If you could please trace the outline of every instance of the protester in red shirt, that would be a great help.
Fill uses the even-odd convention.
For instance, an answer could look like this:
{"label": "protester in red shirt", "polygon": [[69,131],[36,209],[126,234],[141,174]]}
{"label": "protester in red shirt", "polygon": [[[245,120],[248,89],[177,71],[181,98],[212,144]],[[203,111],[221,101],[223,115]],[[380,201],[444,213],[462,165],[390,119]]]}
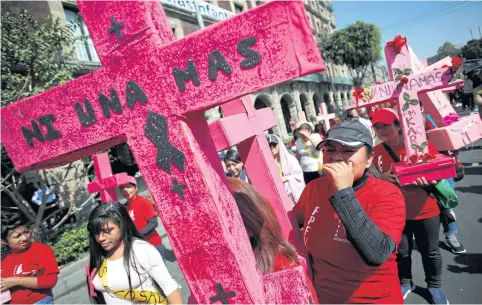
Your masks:
{"label": "protester in red shirt", "polygon": [[373,142],[371,132],[356,119],[344,121],[329,130],[327,139],[321,142],[317,149],[323,148],[323,175],[306,186],[294,210],[299,224],[303,226],[303,238],[308,251],[311,255],[315,289],[320,303],[384,303],[399,304],[403,302],[398,282],[396,259],[396,246],[400,241],[405,219],[404,198],[397,188],[389,183],[375,178],[367,173],[367,169],[371,166]]}
{"label": "protester in red shirt", "polygon": [[[228,178],[229,186],[236,202],[245,227],[261,274],[267,274],[299,266],[299,261],[294,246],[287,241],[283,239],[280,226],[273,210],[269,202],[253,187],[240,179]],[[306,277],[314,302],[318,303],[314,289],[308,276]]]}
{"label": "protester in red shirt", "polygon": [[129,177],[129,184],[120,187],[120,190],[127,202],[126,208],[137,229],[145,239],[155,247],[164,258],[165,247],[162,243],[161,237],[156,230],[158,224],[156,211],[153,204],[149,200],[142,196],[137,194],[138,190],[136,181],[134,177]]}
{"label": "protester in red shirt", "polygon": [[[399,248],[399,252],[397,258],[402,294],[404,298],[417,287],[412,282],[411,264],[411,257],[414,235],[417,248],[421,255],[427,283],[434,304],[449,304],[441,289],[442,260],[439,247],[439,229],[440,223],[439,208],[436,200],[430,196],[426,190],[422,188],[436,183],[436,181],[427,182],[423,177],[418,179],[417,185],[400,187],[401,191],[405,198],[406,208],[406,222]],[[396,177],[391,171],[393,163],[400,162],[406,154],[404,143],[404,138],[401,132],[397,111],[386,108],[375,113],[372,119],[376,135],[383,143],[374,148],[374,161],[385,180],[399,186]],[[438,153],[434,146],[428,141],[428,152],[433,155]]]}
{"label": "protester in red shirt", "polygon": [[59,270],[53,250],[48,246],[44,244],[36,242],[32,242],[31,236],[31,232],[28,226],[28,222],[20,215],[8,213],[3,213],[1,221],[2,226],[1,230],[2,248],[6,247],[9,251],[1,261],[1,287],[2,291],[9,289],[11,296],[11,304],[53,304],[52,289],[57,284],[57,277]]}

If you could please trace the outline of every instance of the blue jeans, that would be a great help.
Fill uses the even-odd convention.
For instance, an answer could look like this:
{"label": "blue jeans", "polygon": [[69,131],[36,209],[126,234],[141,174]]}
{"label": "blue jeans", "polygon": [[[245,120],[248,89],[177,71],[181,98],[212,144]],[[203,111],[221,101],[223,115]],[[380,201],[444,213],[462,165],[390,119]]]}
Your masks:
{"label": "blue jeans", "polygon": [[41,300],[35,303],[36,304],[54,304],[54,300],[52,295],[48,296]]}

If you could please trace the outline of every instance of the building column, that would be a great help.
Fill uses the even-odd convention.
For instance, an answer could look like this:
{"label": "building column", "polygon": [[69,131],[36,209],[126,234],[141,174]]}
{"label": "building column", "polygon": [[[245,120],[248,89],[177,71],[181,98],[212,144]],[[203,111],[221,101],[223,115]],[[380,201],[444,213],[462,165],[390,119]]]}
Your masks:
{"label": "building column", "polygon": [[[302,111],[300,96],[300,86],[299,82],[294,82],[293,84],[292,82],[291,88],[292,94],[293,96],[296,109],[296,112],[299,113]],[[296,115],[296,120],[298,117],[298,115]]]}
{"label": "building column", "polygon": [[333,92],[334,102],[338,110],[339,109],[343,109],[343,105],[341,99],[340,93],[338,92]]}
{"label": "building column", "polygon": [[307,96],[308,100],[308,105],[306,106],[305,107],[309,115],[307,113],[307,120],[309,121],[310,116],[316,117],[316,111],[315,107],[316,107],[314,103],[313,96],[316,91],[316,87],[315,89],[316,84],[312,83],[309,83],[308,88]]}
{"label": "building column", "polygon": [[287,132],[286,127],[284,123],[284,119],[281,107],[279,96],[277,92],[274,89],[268,94],[271,99],[272,103],[271,108],[274,112],[275,118],[278,124],[277,126],[273,127],[273,132],[277,135],[282,139],[287,135]]}

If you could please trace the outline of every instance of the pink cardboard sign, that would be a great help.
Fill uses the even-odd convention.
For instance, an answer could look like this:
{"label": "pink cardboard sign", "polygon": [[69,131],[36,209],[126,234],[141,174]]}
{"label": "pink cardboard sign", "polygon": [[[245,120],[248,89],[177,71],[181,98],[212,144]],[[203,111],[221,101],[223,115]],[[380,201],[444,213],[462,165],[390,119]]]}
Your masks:
{"label": "pink cardboard sign", "polygon": [[285,239],[290,241],[296,247],[302,265],[308,274],[312,271],[306,267],[307,254],[295,216],[292,211],[293,203],[288,197],[265,135],[264,131],[276,126],[277,122],[272,108],[255,109],[249,95],[222,105],[221,108],[224,118],[215,121],[210,124],[210,130],[218,152],[236,145],[248,174],[251,184],[260,190],[273,207]]}
{"label": "pink cardboard sign", "polygon": [[[265,87],[325,69],[301,1],[270,2],[223,22],[212,25],[181,40],[175,41],[170,26],[160,3],[147,1],[78,1],[79,9],[92,37],[103,68],[37,95],[12,104],[1,109],[2,142],[18,171],[57,166],[92,154],[102,149],[127,141],[161,216],[180,267],[190,287],[192,295],[199,303],[265,303],[272,300],[265,297],[263,279],[259,274],[246,232],[225,178],[219,176],[219,160],[203,111]],[[283,282],[279,287],[285,285],[297,290],[286,303],[308,302],[309,295],[302,287]]]}

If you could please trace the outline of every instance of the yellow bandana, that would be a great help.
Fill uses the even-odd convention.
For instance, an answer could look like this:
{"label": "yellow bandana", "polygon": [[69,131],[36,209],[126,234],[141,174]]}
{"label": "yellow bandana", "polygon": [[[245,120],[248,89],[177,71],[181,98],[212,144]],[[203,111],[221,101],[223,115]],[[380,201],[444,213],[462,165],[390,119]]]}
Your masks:
{"label": "yellow bandana", "polygon": [[100,268],[98,272],[99,278],[102,284],[106,290],[112,293],[119,298],[135,303],[150,304],[168,304],[167,299],[162,296],[154,287],[155,291],[133,290],[125,289],[127,290],[113,290],[108,287],[107,278],[107,261],[108,260],[104,259]]}

